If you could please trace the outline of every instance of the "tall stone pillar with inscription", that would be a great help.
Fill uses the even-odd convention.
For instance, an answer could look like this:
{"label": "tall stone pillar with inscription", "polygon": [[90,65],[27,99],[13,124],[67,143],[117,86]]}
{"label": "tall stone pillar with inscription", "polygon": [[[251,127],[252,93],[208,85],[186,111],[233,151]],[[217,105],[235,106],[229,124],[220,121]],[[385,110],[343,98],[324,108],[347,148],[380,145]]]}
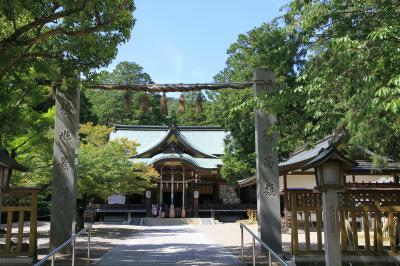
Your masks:
{"label": "tall stone pillar with inscription", "polygon": [[[279,189],[278,155],[274,149],[277,139],[276,132],[269,132],[269,130],[276,121],[276,115],[272,114],[266,116],[263,110],[255,110],[255,133],[256,155],[256,165],[257,171],[256,175],[257,185],[257,205],[259,232],[262,241],[272,248],[276,252],[281,252],[282,248],[281,231],[280,198]],[[261,68],[254,70],[253,76],[255,96],[265,95],[267,93],[272,93],[274,89],[275,77],[273,73]]]}
{"label": "tall stone pillar with inscription", "polygon": [[77,163],[78,150],[79,110],[79,87],[71,87],[69,88],[57,88],[56,95],[56,113],[53,158],[53,165],[54,173],[52,185],[51,215],[50,238],[50,249],[54,249],[70,238],[75,229],[76,193]]}

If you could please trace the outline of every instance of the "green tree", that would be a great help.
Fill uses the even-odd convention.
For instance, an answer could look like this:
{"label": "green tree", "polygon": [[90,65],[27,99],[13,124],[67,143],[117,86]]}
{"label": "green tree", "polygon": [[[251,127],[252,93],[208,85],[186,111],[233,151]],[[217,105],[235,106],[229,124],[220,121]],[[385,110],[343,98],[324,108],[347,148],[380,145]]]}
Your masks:
{"label": "green tree", "polygon": [[[128,40],[130,36],[130,31],[134,24],[133,14],[134,5],[132,0],[100,1],[102,0],[90,1],[81,0],[75,1],[16,1],[1,1],[0,6],[0,121],[0,143],[9,150],[15,149],[14,140],[27,135],[41,136],[41,132],[46,131],[51,124],[43,122],[41,118],[53,104],[51,95],[54,84],[62,82],[64,78],[75,79],[79,73],[83,73],[86,77],[90,77],[93,69],[106,66],[115,57],[117,50],[117,45]],[[18,148],[25,149],[29,142],[24,146]],[[20,151],[13,151],[13,155]]]}
{"label": "green tree", "polygon": [[307,115],[302,111],[305,102],[296,91],[297,77],[297,72],[303,63],[301,59],[302,51],[299,52],[300,42],[300,35],[282,26],[280,20],[274,20],[239,36],[237,41],[231,45],[228,51],[229,56],[227,60],[225,69],[216,75],[214,79],[218,82],[236,82],[251,81],[254,69],[258,67],[266,67],[276,74],[278,92],[268,98],[262,97],[255,102],[251,87],[242,91],[230,90],[224,90],[210,95],[214,100],[212,115],[216,124],[224,126],[231,134],[226,141],[226,147],[221,174],[225,179],[232,180],[243,178],[255,173],[254,110],[256,105],[268,112],[273,111],[279,115],[279,144],[278,151],[283,159],[301,140],[302,123],[307,119]]}
{"label": "green tree", "polygon": [[[160,113],[160,95],[155,93],[146,94],[148,98],[150,110],[144,113],[140,107],[145,93],[141,92],[131,92],[96,90],[85,90],[85,92],[88,102],[92,105],[91,112],[96,118],[96,122],[103,125],[118,124],[166,124],[167,118]],[[142,67],[135,63],[123,61],[118,64],[112,72],[103,71],[96,77],[95,82],[104,83],[127,84],[148,84],[152,82],[150,75],[144,72]],[[131,104],[126,104],[127,99]]]}
{"label": "green tree", "polygon": [[[129,161],[129,157],[135,154],[137,143],[124,139],[113,141],[108,141],[109,134],[113,129],[102,125],[93,126],[91,123],[81,124],[80,133],[78,180],[77,185],[78,189],[77,198],[84,208],[92,200],[96,198],[101,198],[105,200],[108,196],[116,193],[131,194],[142,193],[145,189],[153,186],[153,181],[158,178],[158,174],[153,168],[144,166],[143,164],[133,164]],[[83,213],[83,208],[81,208],[81,216]],[[82,217],[78,220],[82,221]]]}
{"label": "green tree", "polygon": [[[63,87],[66,82],[76,82],[78,73],[82,73],[85,77],[91,77],[93,69],[107,66],[115,56],[117,51],[117,45],[128,40],[130,36],[130,31],[134,24],[133,12],[135,8],[132,0],[126,0],[106,1],[102,0],[88,1],[83,0],[73,1],[16,1],[0,1],[0,122],[0,144],[10,151],[11,156],[17,156],[20,161],[29,167],[30,172],[23,175],[16,173],[16,182],[31,184],[40,184],[46,186],[50,183],[53,139],[54,109],[53,91],[55,86]],[[85,121],[92,119],[83,108],[82,116]]]}
{"label": "green tree", "polygon": [[312,144],[316,140],[334,132],[346,135],[348,140],[348,150],[351,155],[359,145],[372,150],[379,155],[376,161],[382,161],[383,156],[399,159],[400,149],[400,115],[399,37],[399,3],[395,1],[309,1],[293,0],[287,5],[283,16],[239,36],[237,41],[228,50],[229,57],[224,70],[214,77],[216,81],[251,81],[252,70],[257,67],[265,67],[275,72],[277,79],[277,93],[253,100],[251,91],[235,93],[224,91],[214,94],[216,117],[232,133],[227,145],[222,173],[225,178],[242,177],[254,171],[255,163],[252,154],[254,154],[253,119],[252,111],[254,107],[262,108],[267,113],[272,111],[278,115],[278,124],[279,140],[278,151],[282,160],[299,144],[304,143]]}
{"label": "green tree", "polygon": [[298,80],[302,85],[296,89],[307,96],[305,111],[313,117],[306,125],[306,132],[312,135],[320,135],[338,128],[349,136],[350,149],[360,145],[368,148],[380,155],[396,159],[400,158],[400,76],[399,72],[400,66],[400,19],[400,3],[396,1],[332,1],[293,1],[289,4],[285,19],[288,27],[302,33],[302,46],[309,51],[305,57],[306,63],[303,69],[299,74]]}

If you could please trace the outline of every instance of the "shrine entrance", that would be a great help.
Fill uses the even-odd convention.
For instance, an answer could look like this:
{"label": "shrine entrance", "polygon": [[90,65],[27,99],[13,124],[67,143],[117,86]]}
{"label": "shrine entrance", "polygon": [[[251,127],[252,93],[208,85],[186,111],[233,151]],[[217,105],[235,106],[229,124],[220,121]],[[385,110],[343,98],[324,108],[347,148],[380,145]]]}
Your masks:
{"label": "shrine entrance", "polygon": [[[213,182],[215,186],[215,176],[219,170],[214,166],[216,157],[191,145],[173,129],[159,144],[169,151],[169,157],[164,157],[156,154],[160,146],[154,147],[138,155],[143,156],[153,155],[155,159],[149,163],[160,172],[160,180],[157,184],[159,207],[169,204],[168,217],[176,217],[176,208],[181,208],[180,217],[186,217],[186,211],[194,216],[198,216],[199,204],[199,198],[205,203],[214,201],[215,191],[209,191]],[[55,173],[53,179],[51,213],[50,248],[56,248],[65,242],[72,234],[75,226],[76,186],[78,158],[79,100],[79,87],[70,87],[63,90],[56,89],[56,113],[54,151],[54,165]],[[265,135],[277,119],[272,113],[266,116],[262,110],[255,110],[255,127],[257,163],[257,203],[259,226],[261,239],[269,246],[278,252],[282,249],[281,238],[279,183],[278,172],[278,157],[274,147],[276,143],[276,133]],[[275,80],[274,74],[264,69],[255,69],[253,82],[233,83],[185,84],[100,84],[92,85],[89,89],[126,91],[127,96],[136,91],[162,93],[160,110],[166,112],[166,93],[225,89],[240,90],[253,86],[256,97],[273,92]],[[196,107],[199,112],[202,108],[201,99],[196,99]],[[266,186],[272,192],[265,196],[262,191]],[[146,194],[147,199],[155,199],[151,192]],[[202,186],[196,184],[198,180],[202,180]],[[175,137],[178,141],[170,137]],[[200,195],[202,190],[204,195]]]}

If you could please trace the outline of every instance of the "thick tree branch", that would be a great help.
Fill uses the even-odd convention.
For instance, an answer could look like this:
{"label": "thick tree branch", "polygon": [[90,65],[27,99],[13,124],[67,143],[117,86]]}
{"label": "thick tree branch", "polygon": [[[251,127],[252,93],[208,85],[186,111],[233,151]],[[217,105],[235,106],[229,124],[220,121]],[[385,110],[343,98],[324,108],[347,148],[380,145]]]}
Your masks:
{"label": "thick tree branch", "polygon": [[[17,39],[23,35],[25,33],[36,27],[41,27],[46,24],[54,21],[61,18],[71,15],[80,11],[86,6],[87,2],[88,1],[84,1],[82,6],[79,7],[75,9],[67,10],[63,10],[45,17],[41,17],[37,18],[33,21],[18,29],[11,35],[7,38],[2,41],[0,41],[0,46],[6,47],[12,44],[17,41]],[[58,9],[60,7],[56,5],[53,9],[54,11]]]}

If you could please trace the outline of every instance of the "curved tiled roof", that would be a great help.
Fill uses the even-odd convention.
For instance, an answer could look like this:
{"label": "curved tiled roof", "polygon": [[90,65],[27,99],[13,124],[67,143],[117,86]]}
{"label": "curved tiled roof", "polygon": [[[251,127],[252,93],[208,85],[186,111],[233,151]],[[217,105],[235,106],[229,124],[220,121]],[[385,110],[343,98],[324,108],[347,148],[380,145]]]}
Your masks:
{"label": "curved tiled roof", "polygon": [[7,151],[8,150],[6,150],[0,146],[0,165],[1,165],[8,168],[15,169],[21,171],[27,171],[28,169],[24,166],[18,163],[14,158],[10,157]]}
{"label": "curved tiled roof", "polygon": [[[224,139],[228,133],[221,127],[217,126],[177,126],[178,131],[185,139],[191,145],[196,149],[200,150],[200,151],[209,155],[222,155],[224,152]],[[141,145],[137,147],[138,155],[149,149],[166,136],[170,128],[167,126],[140,126],[116,125],[114,131],[110,135],[110,140],[121,138],[126,138],[129,140],[135,140]]]}
{"label": "curved tiled roof", "polygon": [[147,157],[152,153],[157,152],[158,147],[160,147],[166,142],[173,136],[175,136],[180,143],[189,150],[190,150],[195,153],[198,153],[201,157],[212,158],[217,158],[217,157],[211,154],[207,154],[207,152],[202,150],[199,146],[198,148],[194,143],[192,143],[184,137],[176,127],[171,127],[167,132],[162,138],[158,140],[151,146],[144,150],[140,153],[134,156],[135,157]]}
{"label": "curved tiled roof", "polygon": [[184,153],[161,153],[156,155],[151,158],[131,158],[130,160],[134,163],[143,163],[147,165],[152,165],[166,161],[178,161],[187,163],[197,168],[202,169],[213,170],[217,170],[222,163],[221,159],[215,158],[196,158],[188,154]]}

